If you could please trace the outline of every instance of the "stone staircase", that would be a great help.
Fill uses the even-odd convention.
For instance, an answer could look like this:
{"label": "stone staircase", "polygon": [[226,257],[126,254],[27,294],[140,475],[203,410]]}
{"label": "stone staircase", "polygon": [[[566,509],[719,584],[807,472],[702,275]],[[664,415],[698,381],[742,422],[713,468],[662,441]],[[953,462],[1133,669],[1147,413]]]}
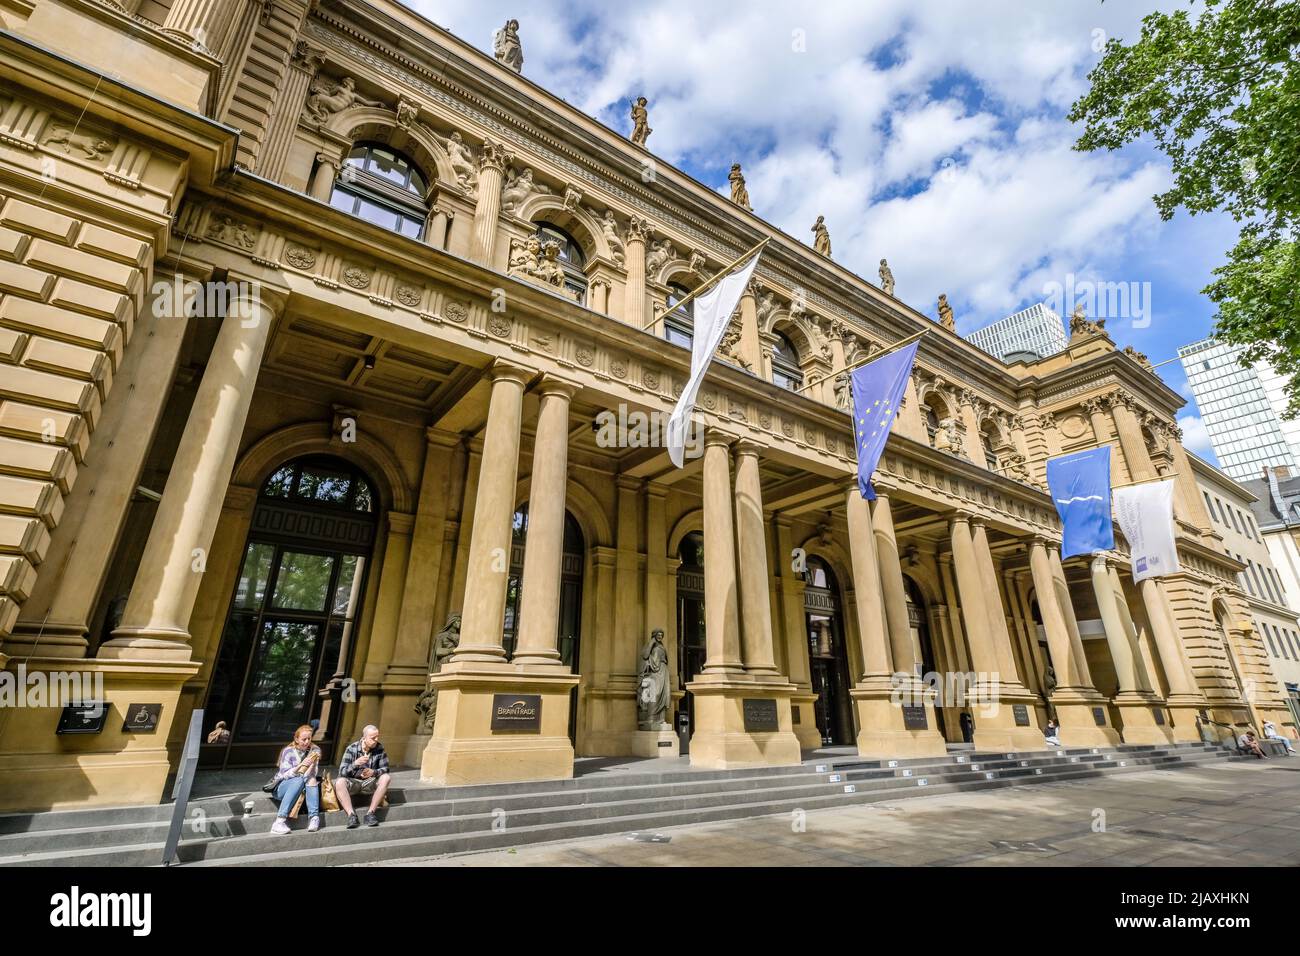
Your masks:
{"label": "stone staircase", "polygon": [[[314,834],[305,833],[305,815],[299,817],[290,836],[269,834],[275,807],[261,791],[191,800],[179,852],[180,863],[193,866],[262,865],[345,865],[469,852],[584,837],[900,799],[920,795],[1082,779],[1133,771],[1185,767],[1236,757],[1232,752],[1205,744],[1069,749],[1020,753],[955,752],[939,758],[887,760],[839,757],[788,767],[735,771],[653,770],[653,760],[621,773],[591,772],[563,781],[442,788],[420,785],[412,773],[398,775],[380,827],[346,830],[342,814],[326,814],[324,829]],[[132,866],[159,865],[173,807],[156,806],[0,815],[0,866]]]}

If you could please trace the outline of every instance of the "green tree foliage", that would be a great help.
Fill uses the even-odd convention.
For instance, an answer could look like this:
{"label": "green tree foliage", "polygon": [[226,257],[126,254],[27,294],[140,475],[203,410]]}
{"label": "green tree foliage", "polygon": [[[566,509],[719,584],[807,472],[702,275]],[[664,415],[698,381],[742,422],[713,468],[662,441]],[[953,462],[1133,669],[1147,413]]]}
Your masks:
{"label": "green tree foliage", "polygon": [[1101,61],[1090,74],[1091,90],[1074,104],[1069,119],[1085,124],[1077,150],[1115,149],[1146,136],[1171,160],[1174,186],[1153,198],[1163,219],[1169,219],[1180,206],[1193,214],[1224,209],[1240,224],[1240,238],[1204,292],[1217,304],[1216,335],[1224,341],[1245,346],[1246,361],[1267,360],[1289,379],[1290,414],[1300,414],[1300,117],[1300,0],[1191,0],[1190,10],[1151,14],[1144,19],[1139,39],[1127,45],[1115,38],[1108,41]]}

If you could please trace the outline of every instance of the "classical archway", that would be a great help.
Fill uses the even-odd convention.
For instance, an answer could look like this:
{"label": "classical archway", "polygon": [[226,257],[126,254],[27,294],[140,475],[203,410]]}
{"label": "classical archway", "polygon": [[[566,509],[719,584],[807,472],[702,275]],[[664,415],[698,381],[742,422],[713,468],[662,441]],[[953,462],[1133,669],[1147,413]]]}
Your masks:
{"label": "classical archway", "polygon": [[693,696],[685,690],[687,686],[703,668],[707,658],[705,627],[703,533],[697,529],[684,533],[677,542],[676,555],[680,560],[676,574],[677,665],[678,687],[684,694],[680,704],[693,728]]}
{"label": "classical archway", "polygon": [[206,698],[202,763],[207,766],[270,765],[299,725],[316,722],[317,739],[329,760],[336,728],[319,725],[325,700],[319,692],[330,680],[348,672],[360,607],[377,528],[378,497],[374,481],[350,463],[328,455],[305,455],[283,463],[266,478],[260,488]]}

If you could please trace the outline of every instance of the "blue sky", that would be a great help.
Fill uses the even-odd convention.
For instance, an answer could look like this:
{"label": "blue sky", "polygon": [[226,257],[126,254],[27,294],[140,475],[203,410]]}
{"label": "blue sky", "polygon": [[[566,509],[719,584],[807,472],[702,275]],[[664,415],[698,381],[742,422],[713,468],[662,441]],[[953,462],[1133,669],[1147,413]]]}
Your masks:
{"label": "blue sky", "polygon": [[[1121,283],[1144,303],[1149,321],[1126,314],[1107,316],[1107,326],[1119,347],[1130,343],[1158,363],[1210,331],[1214,307],[1200,292],[1237,234],[1228,216],[1179,217],[1162,223],[1150,198],[1171,182],[1165,159],[1142,143],[1114,153],[1082,154],[1071,149],[1079,133],[1065,119],[1107,37],[1136,37],[1143,14],[1176,4],[903,0],[721,3],[716,0],[645,0],[632,6],[587,0],[535,0],[523,10],[516,0],[409,0],[419,13],[490,53],[494,31],[511,17],[520,19],[526,77],[621,132],[629,132],[628,101],[636,95],[650,98],[651,151],[725,194],[730,164],[742,162],[754,211],[796,238],[810,242],[812,221],[825,214],[837,261],[874,282],[879,258],[888,257],[901,299],[934,317],[938,293],[947,293],[963,333],[1048,297],[1052,284]],[[1188,447],[1214,461],[1178,362],[1158,372],[1190,401],[1179,415]]]}

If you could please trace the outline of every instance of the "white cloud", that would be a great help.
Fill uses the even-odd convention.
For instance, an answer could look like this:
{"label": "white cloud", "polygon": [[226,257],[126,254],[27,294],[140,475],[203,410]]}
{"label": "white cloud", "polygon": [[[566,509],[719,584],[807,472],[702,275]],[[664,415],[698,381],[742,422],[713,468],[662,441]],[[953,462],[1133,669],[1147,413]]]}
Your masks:
{"label": "white cloud", "polygon": [[[1063,119],[1072,101],[1085,90],[1098,36],[1134,36],[1145,11],[1129,4],[1028,5],[1010,0],[963,5],[927,0],[803,4],[766,0],[741,5],[659,0],[628,6],[584,0],[537,0],[520,22],[527,77],[624,133],[629,130],[628,99],[643,94],[650,98],[651,149],[725,194],[730,164],[742,162],[755,211],[797,239],[811,243],[810,225],[825,214],[837,261],[874,282],[879,258],[889,258],[902,300],[932,315],[938,292],[948,293],[964,332],[1041,298],[1046,281],[1064,282],[1067,273],[1114,281],[1144,280],[1150,270],[1141,259],[1169,226],[1159,221],[1150,197],[1168,185],[1168,170],[1137,152],[1080,154],[1071,148],[1079,132]],[[410,5],[489,52],[492,32],[518,11],[513,0],[415,0]],[[1169,281],[1191,281],[1170,268]]]}
{"label": "white cloud", "polygon": [[1178,417],[1177,422],[1183,433],[1183,445],[1188,449],[1212,462],[1216,461],[1208,432],[1205,427],[1203,422],[1199,415],[1189,414]]}

